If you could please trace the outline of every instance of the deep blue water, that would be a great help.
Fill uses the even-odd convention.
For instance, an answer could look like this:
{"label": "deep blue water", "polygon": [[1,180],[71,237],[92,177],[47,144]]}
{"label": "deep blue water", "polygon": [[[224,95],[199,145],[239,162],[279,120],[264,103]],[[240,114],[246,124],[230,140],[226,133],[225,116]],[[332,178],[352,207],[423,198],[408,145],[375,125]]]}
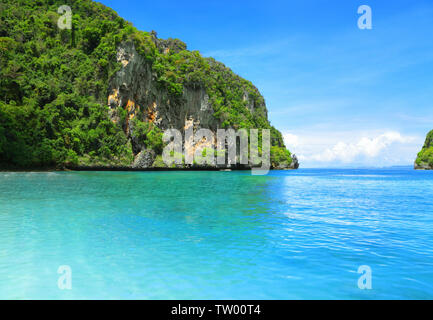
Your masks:
{"label": "deep blue water", "polygon": [[[91,299],[420,299],[433,299],[433,173],[409,170],[351,170],[301,169],[297,171],[274,171],[266,176],[253,176],[247,172],[62,172],[40,173],[0,173],[0,299]],[[358,289],[358,268],[363,264],[372,269],[372,290]],[[70,291],[58,288],[58,268],[62,265],[70,266],[72,283]]]}

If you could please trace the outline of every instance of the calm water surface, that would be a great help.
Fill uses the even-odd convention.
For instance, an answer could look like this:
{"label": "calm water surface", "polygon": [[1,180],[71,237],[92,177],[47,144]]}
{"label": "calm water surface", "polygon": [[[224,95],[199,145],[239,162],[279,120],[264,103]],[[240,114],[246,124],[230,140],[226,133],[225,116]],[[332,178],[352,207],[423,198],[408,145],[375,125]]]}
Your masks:
{"label": "calm water surface", "polygon": [[[408,170],[314,170],[302,169],[298,171],[274,171],[266,176],[252,176],[248,172],[94,172],[0,173],[0,299],[6,299],[117,299],[384,299],[433,299],[433,173]],[[72,269],[72,290],[58,289],[58,267],[66,264]],[[358,268],[366,264],[372,269],[372,290],[358,289]]]}

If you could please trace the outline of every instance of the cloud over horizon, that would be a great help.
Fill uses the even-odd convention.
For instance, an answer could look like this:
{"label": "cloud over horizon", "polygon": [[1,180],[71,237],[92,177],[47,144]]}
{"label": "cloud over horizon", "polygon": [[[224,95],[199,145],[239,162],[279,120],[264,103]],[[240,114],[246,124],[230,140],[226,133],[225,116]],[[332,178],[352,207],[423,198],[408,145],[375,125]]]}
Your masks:
{"label": "cloud over horizon", "polygon": [[349,133],[337,135],[327,134],[300,136],[290,133],[283,134],[286,145],[292,152],[296,154],[304,166],[331,166],[335,165],[354,166],[377,166],[379,167],[397,165],[410,165],[416,157],[416,153],[422,142],[422,137],[405,136],[396,131],[385,131],[381,134],[369,135],[351,134]]}

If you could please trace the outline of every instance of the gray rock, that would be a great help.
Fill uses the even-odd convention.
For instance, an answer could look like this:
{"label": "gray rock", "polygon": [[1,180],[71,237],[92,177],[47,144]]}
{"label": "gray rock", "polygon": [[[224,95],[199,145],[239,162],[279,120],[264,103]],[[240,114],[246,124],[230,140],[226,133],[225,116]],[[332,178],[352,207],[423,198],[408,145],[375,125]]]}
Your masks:
{"label": "gray rock", "polygon": [[418,165],[415,161],[414,168],[416,170],[433,170],[432,166],[430,166],[430,165],[426,163],[422,163]]}
{"label": "gray rock", "polygon": [[137,169],[144,169],[151,168],[154,161],[156,157],[156,155],[154,151],[150,149],[146,149],[140,152],[139,152],[135,158],[132,168]]}
{"label": "gray rock", "polygon": [[293,154],[292,157],[292,162],[290,166],[291,169],[298,169],[299,167],[299,162],[295,154]]}

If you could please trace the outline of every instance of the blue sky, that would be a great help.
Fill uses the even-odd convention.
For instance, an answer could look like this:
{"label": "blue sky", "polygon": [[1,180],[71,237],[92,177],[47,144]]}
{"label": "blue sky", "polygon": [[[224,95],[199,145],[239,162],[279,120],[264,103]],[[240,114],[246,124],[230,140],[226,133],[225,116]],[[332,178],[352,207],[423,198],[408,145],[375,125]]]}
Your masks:
{"label": "blue sky", "polygon": [[[100,1],[115,10],[141,30],[155,30],[161,38],[178,38],[186,42],[189,50],[198,50],[205,56],[213,56],[256,85],[266,99],[271,123],[283,133],[289,149],[297,154],[304,167],[340,167],[411,165],[424,141],[426,133],[433,128],[433,1],[312,0],[292,1],[219,0],[197,1],[126,1],[105,0]],[[373,29],[369,30],[358,29],[359,5],[369,5],[372,10]]]}

